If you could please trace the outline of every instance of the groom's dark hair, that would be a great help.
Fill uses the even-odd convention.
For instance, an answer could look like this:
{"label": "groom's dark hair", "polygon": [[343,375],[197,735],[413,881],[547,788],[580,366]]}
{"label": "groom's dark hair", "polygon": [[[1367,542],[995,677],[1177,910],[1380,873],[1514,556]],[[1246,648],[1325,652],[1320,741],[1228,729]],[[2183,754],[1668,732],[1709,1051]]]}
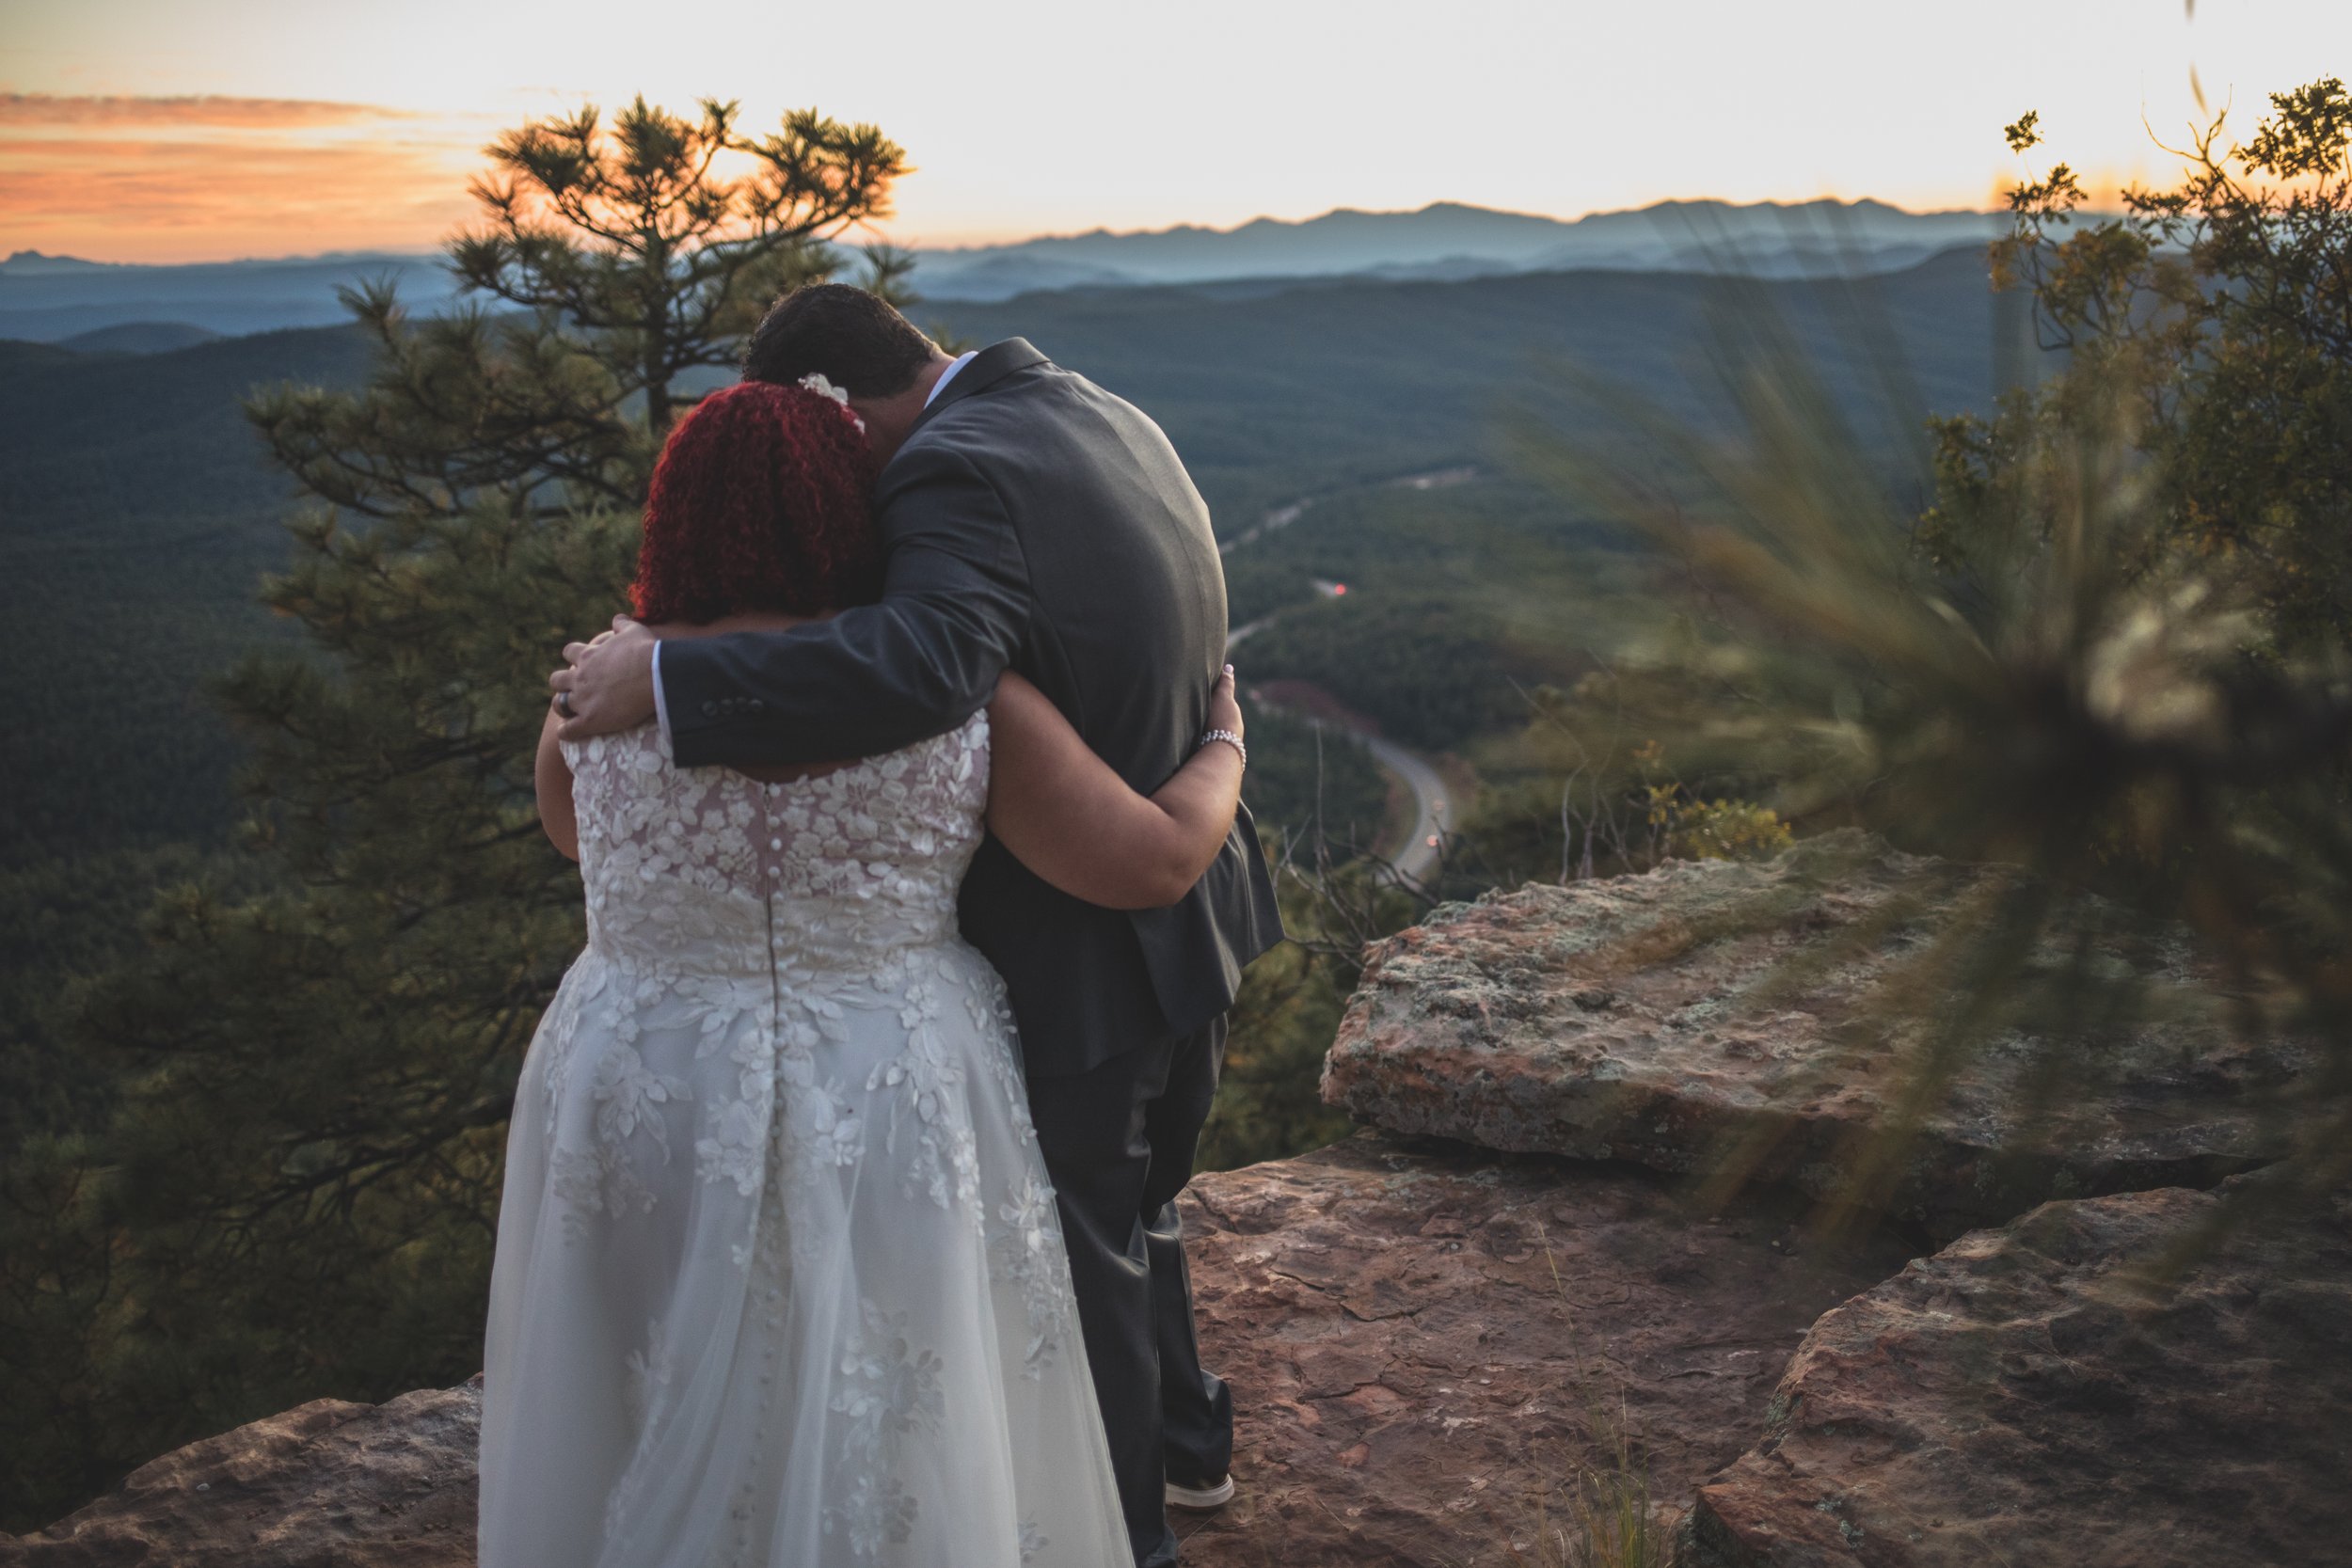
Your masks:
{"label": "groom's dark hair", "polygon": [[831,282],[802,286],[777,301],[751,335],[742,358],[743,379],[789,385],[815,372],[853,396],[883,398],[905,391],[937,351],[932,341],[887,302],[863,289]]}

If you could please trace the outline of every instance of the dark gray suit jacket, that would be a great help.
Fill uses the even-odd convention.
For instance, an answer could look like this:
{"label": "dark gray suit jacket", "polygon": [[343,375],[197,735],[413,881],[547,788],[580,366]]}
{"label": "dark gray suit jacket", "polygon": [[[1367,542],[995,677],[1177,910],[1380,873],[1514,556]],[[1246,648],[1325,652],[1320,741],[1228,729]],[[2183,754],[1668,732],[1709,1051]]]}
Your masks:
{"label": "dark gray suit jacket", "polygon": [[[1182,765],[1201,732],[1227,631],[1223,574],[1206,508],[1163,433],[1139,411],[1014,338],[981,352],[941,391],[881,476],[876,505],[889,561],[882,601],[789,632],[671,641],[660,650],[664,703],[680,765],[796,763],[880,754],[952,729],[988,702],[1000,672],[1010,667],[1041,687],[1096,752],[1139,792],[1153,791]],[[1246,808],[1216,862],[1183,901],[1168,909],[1120,913],[1053,890],[990,837],[967,875],[960,905],[963,933],[1006,976],[1030,1072],[1049,1076],[1082,1072],[1114,1054],[1201,1027],[1230,1006],[1244,965],[1283,937],[1270,878]]]}

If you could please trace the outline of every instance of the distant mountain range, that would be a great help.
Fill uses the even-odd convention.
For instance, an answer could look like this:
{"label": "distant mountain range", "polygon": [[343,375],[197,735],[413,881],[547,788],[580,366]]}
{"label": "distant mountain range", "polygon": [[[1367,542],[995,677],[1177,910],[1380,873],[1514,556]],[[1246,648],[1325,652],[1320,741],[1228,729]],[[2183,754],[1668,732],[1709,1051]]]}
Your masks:
{"label": "distant mountain range", "polygon": [[1525,272],[1613,270],[1738,273],[1775,278],[1895,271],[1955,246],[1984,244],[2008,228],[2002,214],[1962,211],[1915,214],[1873,200],[1824,200],[1793,204],[1678,200],[1634,211],[1597,214],[1571,221],[1443,202],[1410,213],[1333,212],[1301,223],[1262,218],[1226,231],[1190,226],[1142,233],[1089,232],[997,246],[918,251],[917,285],[929,298],[994,302],[1038,291],[1285,277],[1363,276],[1447,280]]}
{"label": "distant mountain range", "polygon": [[[1355,277],[1439,281],[1541,271],[1730,272],[1778,278],[1893,272],[1956,246],[1981,245],[2006,227],[2001,215],[1975,212],[1911,213],[1874,200],[1789,204],[1683,201],[1566,221],[1445,202],[1406,214],[1340,210],[1300,223],[1263,218],[1226,230],[1188,226],[1151,232],[1090,232],[993,246],[917,251],[916,288],[935,301],[993,303],[1038,292]],[[436,255],[377,253],[168,266],[106,264],[22,251],[0,262],[0,337],[56,343],[126,325],[151,329],[84,346],[133,352],[184,343],[160,327],[231,335],[345,321],[338,288],[389,276],[413,310],[445,309],[459,294]]]}

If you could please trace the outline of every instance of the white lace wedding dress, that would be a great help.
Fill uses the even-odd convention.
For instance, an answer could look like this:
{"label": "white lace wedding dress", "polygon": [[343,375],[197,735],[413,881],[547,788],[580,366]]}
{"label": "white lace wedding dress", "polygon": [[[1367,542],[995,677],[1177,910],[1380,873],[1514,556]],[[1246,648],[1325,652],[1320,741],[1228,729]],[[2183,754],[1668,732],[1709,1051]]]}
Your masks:
{"label": "white lace wedding dress", "polygon": [[1130,1552],[1075,1318],[1056,1211],[1032,1132],[1002,982],[956,932],[956,888],[981,836],[989,756],[985,713],[946,736],[809,781],[767,785],[725,769],[678,769],[655,729],[565,747],[574,772],[590,940],[552,1002],[523,1067],[510,1137],[486,1340],[480,1537],[483,1568],[859,1568],[869,1563],[928,1568],[1125,1568]]}

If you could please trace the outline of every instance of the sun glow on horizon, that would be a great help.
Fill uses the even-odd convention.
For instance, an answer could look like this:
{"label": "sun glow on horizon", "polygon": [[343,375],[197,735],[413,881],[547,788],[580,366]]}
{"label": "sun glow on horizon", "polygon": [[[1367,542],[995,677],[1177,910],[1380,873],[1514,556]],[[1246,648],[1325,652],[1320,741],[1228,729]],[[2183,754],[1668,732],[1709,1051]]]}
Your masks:
{"label": "sun glow on horizon", "polygon": [[1989,206],[2026,167],[2001,150],[1999,128],[2027,107],[2041,110],[2050,151],[2103,190],[2166,176],[2171,164],[2152,136],[2179,145],[2199,115],[2190,71],[2242,135],[2276,91],[2352,69],[2352,10],[2332,0],[2203,0],[2192,20],[2180,0],[1991,0],[1965,18],[1851,0],[1809,0],[1770,10],[1717,0],[1679,8],[1463,0],[1443,18],[1398,0],[1365,0],[1343,14],[1289,0],[1201,0],[1184,10],[1028,0],[999,8],[910,0],[879,40],[861,15],[836,8],[788,15],[748,0],[712,0],[650,33],[609,0],[547,8],[422,0],[406,7],[319,8],[286,0],[23,0],[0,46],[0,247],[145,262],[433,247],[473,216],[467,189],[492,137],[526,118],[644,96],[683,111],[703,92],[739,99],[752,130],[798,104],[882,126],[915,165],[881,232],[900,244],[971,245],[1101,229],[1232,228],[1262,215],[1297,221],[1341,207],[1398,212],[1442,200],[1565,218],[1700,197],[1740,201],[1874,198],[1915,210]]}

